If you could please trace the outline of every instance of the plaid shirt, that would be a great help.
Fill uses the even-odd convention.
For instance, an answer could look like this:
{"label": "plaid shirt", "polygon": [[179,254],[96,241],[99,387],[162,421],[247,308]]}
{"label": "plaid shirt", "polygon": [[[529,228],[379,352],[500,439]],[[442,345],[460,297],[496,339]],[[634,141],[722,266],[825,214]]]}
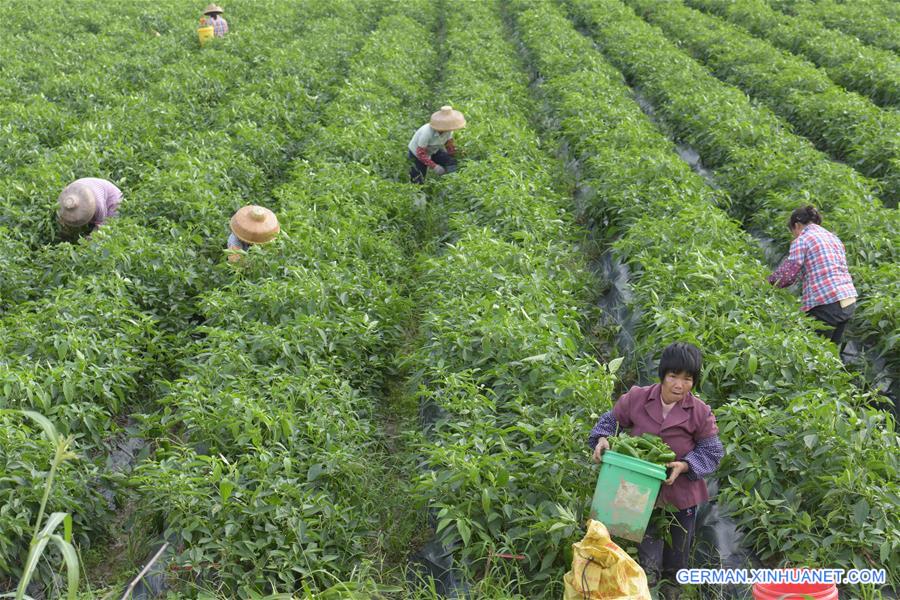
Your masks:
{"label": "plaid shirt", "polygon": [[840,240],[832,233],[816,224],[809,224],[791,244],[789,255],[767,280],[778,287],[786,287],[794,283],[799,276],[803,280],[802,311],[808,311],[817,306],[831,304],[840,300],[858,296],[847,266],[844,247]]}
{"label": "plaid shirt", "polygon": [[222,16],[218,16],[217,18],[208,17],[207,21],[214,29],[214,33],[215,37],[224,37],[228,32],[228,25],[226,20]]}

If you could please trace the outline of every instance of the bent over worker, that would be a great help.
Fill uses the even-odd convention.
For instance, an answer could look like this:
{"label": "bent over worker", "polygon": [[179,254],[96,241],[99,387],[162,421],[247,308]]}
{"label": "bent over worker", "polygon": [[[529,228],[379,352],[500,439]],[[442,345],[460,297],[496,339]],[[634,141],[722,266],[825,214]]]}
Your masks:
{"label": "bent over worker", "polygon": [[788,256],[767,279],[771,284],[782,288],[793,284],[798,278],[802,278],[802,311],[833,328],[831,331],[821,331],[822,335],[839,345],[845,328],[855,309],[857,294],[847,264],[844,246],[838,237],[821,226],[822,216],[812,205],[793,210],[788,222],[788,227],[793,236]]}
{"label": "bent over worker", "polygon": [[457,163],[454,157],[456,150],[452,136],[453,131],[466,127],[466,121],[461,112],[455,110],[450,106],[443,106],[440,110],[432,114],[430,121],[417,130],[408,144],[408,157],[413,163],[410,172],[410,178],[413,183],[423,184],[429,169],[439,176],[456,170]]}
{"label": "bent over worker", "polygon": [[659,436],[676,455],[676,460],[665,464],[669,472],[657,500],[657,507],[672,505],[678,510],[673,514],[680,526],[670,527],[670,540],[664,544],[664,535],[650,526],[638,548],[639,560],[647,575],[649,584],[655,585],[661,574],[667,581],[662,588],[662,598],[680,598],[680,589],[673,584],[678,570],[687,568],[695,529],[697,505],[708,500],[708,491],[704,478],[715,471],[724,455],[724,448],[719,438],[716,420],[710,407],[690,392],[699,381],[703,358],[697,347],[676,341],[663,350],[658,369],[659,383],[643,387],[634,386],[616,402],[612,410],[602,415],[590,433],[588,443],[593,452],[593,462],[601,462],[603,452],[610,448],[608,437],[616,435],[621,429],[630,430],[630,436],[640,436],[647,433]]}
{"label": "bent over worker", "polygon": [[[264,244],[273,240],[280,231],[280,227],[276,215],[269,209],[254,205],[249,205],[241,208],[234,214],[230,222],[231,232],[227,241],[228,250],[247,251],[253,244]],[[240,261],[241,255],[237,253],[231,253],[228,257],[228,261],[235,262]]]}
{"label": "bent over worker", "polygon": [[81,178],[67,185],[58,198],[57,218],[64,228],[72,230],[88,225],[93,229],[99,228],[108,219],[115,216],[122,199],[122,193],[119,188],[109,181],[98,178]]}
{"label": "bent over worker", "polygon": [[209,17],[207,24],[213,27],[215,37],[224,37],[228,32],[228,22],[220,15],[224,12],[222,8],[215,4],[209,4],[204,11],[203,14]]}

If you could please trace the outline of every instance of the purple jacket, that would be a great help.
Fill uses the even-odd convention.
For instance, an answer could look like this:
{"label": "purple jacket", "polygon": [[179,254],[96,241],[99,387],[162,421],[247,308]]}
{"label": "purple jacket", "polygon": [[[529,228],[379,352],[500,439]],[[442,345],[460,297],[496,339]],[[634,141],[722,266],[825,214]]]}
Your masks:
{"label": "purple jacket", "polygon": [[[676,460],[684,460],[686,455],[693,450],[699,441],[718,436],[718,429],[711,408],[698,398],[690,394],[675,405],[663,422],[660,394],[661,384],[642,387],[634,386],[616,402],[612,412],[620,425],[629,430],[631,435],[638,436],[647,433],[658,435],[676,453]],[[704,479],[693,479],[681,474],[671,486],[662,485],[659,498],[665,503],[672,503],[680,510],[695,506],[708,500],[708,490]]]}
{"label": "purple jacket", "polygon": [[108,218],[116,216],[118,207],[122,199],[122,193],[117,186],[106,180],[98,178],[81,178],[72,183],[84,184],[90,188],[96,201],[96,206],[94,215],[90,223],[96,227],[100,227]]}

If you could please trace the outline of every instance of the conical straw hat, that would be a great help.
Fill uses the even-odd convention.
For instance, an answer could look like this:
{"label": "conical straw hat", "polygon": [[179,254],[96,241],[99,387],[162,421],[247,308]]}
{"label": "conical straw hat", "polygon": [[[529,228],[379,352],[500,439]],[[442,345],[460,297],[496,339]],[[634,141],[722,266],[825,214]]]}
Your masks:
{"label": "conical straw hat", "polygon": [[464,117],[461,112],[455,110],[450,106],[442,106],[440,110],[431,115],[430,124],[433,129],[440,131],[451,131],[461,129],[467,125]]}
{"label": "conical straw hat", "polygon": [[223,9],[214,3],[210,3],[203,12],[203,14],[220,13],[224,13]]}
{"label": "conical straw hat", "polygon": [[94,217],[96,206],[96,200],[90,188],[82,183],[75,182],[70,184],[63,190],[58,199],[59,207],[57,213],[59,219],[63,224],[74,227],[78,227],[86,224]]}
{"label": "conical straw hat", "polygon": [[254,205],[249,205],[241,208],[233,216],[230,223],[231,229],[240,240],[246,243],[261,244],[269,242],[281,231],[276,215],[269,209]]}

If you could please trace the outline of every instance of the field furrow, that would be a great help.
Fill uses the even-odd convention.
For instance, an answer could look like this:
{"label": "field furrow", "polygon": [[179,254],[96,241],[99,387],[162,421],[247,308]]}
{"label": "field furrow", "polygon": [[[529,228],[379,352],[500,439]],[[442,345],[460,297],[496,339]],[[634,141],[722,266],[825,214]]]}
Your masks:
{"label": "field furrow", "polygon": [[[530,598],[560,595],[559,573],[567,566],[566,547],[581,525],[592,485],[583,432],[592,411],[607,409],[614,379],[593,356],[585,331],[599,283],[587,270],[579,231],[566,208],[570,200],[560,187],[561,166],[543,149],[531,121],[536,107],[527,94],[527,79],[500,17],[498,2],[448,1],[442,95],[464,113],[469,124],[459,135],[457,144],[464,153],[459,171],[440,180],[431,199],[448,223],[448,239],[436,256],[423,256],[416,269],[421,274],[413,298],[422,311],[415,351],[405,358],[426,419],[421,451],[425,467],[414,493],[433,510],[437,535],[470,578],[488,574],[476,593],[486,594],[491,581],[510,582],[510,572],[521,574],[508,590]],[[492,554],[522,555],[516,563],[490,558]]]}

